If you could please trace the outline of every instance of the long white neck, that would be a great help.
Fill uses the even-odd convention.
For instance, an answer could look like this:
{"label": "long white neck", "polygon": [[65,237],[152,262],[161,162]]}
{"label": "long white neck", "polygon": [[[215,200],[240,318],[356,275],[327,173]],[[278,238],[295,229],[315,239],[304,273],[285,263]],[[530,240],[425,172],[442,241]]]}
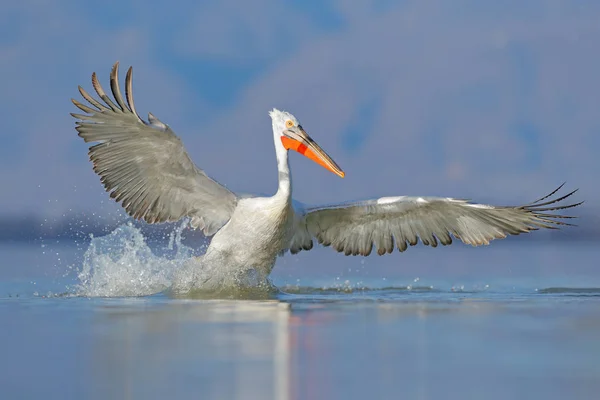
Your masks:
{"label": "long white neck", "polygon": [[282,143],[279,135],[274,135],[274,142],[275,146],[278,169],[278,173],[279,185],[278,190],[276,196],[284,196],[287,198],[291,198],[292,184],[291,173],[289,165],[288,156],[288,151],[284,147]]}

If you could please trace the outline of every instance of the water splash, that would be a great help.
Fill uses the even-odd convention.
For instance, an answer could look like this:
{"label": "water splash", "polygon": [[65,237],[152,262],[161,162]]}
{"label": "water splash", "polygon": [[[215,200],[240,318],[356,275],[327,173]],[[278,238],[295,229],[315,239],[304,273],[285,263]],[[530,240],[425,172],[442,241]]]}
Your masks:
{"label": "water splash", "polygon": [[219,264],[212,266],[196,255],[197,251],[183,244],[183,232],[187,225],[186,221],[172,231],[166,243],[151,248],[141,230],[130,223],[122,225],[109,234],[101,237],[93,237],[83,258],[82,267],[78,274],[79,283],[74,287],[74,295],[90,297],[108,297],[145,296],[168,291],[169,295],[199,298],[263,298],[271,296],[276,290],[267,277],[257,276],[252,269],[245,271],[232,271]]}
{"label": "water splash", "polygon": [[88,249],[85,253],[82,268],[78,275],[79,282],[75,290],[78,295],[94,297],[139,296],[149,295],[161,292],[171,287],[174,275],[181,265],[190,260],[194,254],[193,250],[182,243],[182,232],[187,224],[182,224],[170,234],[169,241],[165,248],[159,249],[158,253],[165,253],[159,256],[153,252],[139,229],[129,223],[120,226],[108,235],[100,237],[93,237]]}

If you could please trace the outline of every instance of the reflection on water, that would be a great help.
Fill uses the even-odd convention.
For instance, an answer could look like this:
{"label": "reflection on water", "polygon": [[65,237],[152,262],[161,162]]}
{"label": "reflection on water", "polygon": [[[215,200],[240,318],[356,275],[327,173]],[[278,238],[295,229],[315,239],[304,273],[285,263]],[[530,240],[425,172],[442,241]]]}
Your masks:
{"label": "reflection on water", "polygon": [[[489,399],[542,398],[547,399],[596,398],[600,388],[600,277],[597,262],[600,249],[596,246],[549,246],[529,247],[491,246],[483,250],[457,247],[443,250],[420,249],[394,257],[369,259],[364,266],[358,259],[343,258],[344,274],[328,261],[328,251],[314,253],[323,262],[296,262],[294,258],[283,259],[276,269],[274,281],[282,291],[262,296],[242,293],[248,300],[213,300],[171,297],[168,292],[145,297],[102,298],[93,296],[152,293],[170,285],[169,268],[162,270],[160,260],[132,236],[109,249],[101,249],[99,241],[89,270],[79,268],[85,262],[60,248],[52,252],[52,260],[59,256],[64,264],[44,263],[30,247],[0,247],[0,322],[0,398],[38,398],[93,399],[122,398],[314,399],[325,398]],[[91,298],[51,295],[68,291],[68,285],[82,285],[77,273],[84,273]],[[173,248],[171,259],[177,260],[177,249]],[[331,261],[340,256],[331,253]]]}
{"label": "reflection on water", "polygon": [[412,296],[403,291],[395,298],[365,298],[347,293],[336,299],[329,294],[307,295],[282,294],[278,300],[253,301],[172,299],[165,296],[116,299],[58,298],[6,299],[0,302],[0,320],[10,322],[10,329],[0,330],[4,365],[0,363],[0,386],[7,398],[206,398],[231,399],[405,398],[414,399],[447,398],[547,398],[593,398],[600,389],[600,298],[586,294],[526,294],[491,297],[486,293],[438,293],[428,298],[424,292]]}
{"label": "reflection on water", "polygon": [[[274,301],[259,302],[211,301],[200,303],[192,301],[171,301],[148,310],[142,310],[137,306],[127,309],[120,306],[103,306],[94,322],[96,331],[111,327],[93,346],[91,365],[97,375],[97,382],[102,384],[93,391],[105,398],[183,397],[199,391],[208,398],[245,398],[250,394],[255,398],[289,399],[290,338],[289,327],[291,305]],[[111,388],[106,392],[105,382],[112,382]]]}

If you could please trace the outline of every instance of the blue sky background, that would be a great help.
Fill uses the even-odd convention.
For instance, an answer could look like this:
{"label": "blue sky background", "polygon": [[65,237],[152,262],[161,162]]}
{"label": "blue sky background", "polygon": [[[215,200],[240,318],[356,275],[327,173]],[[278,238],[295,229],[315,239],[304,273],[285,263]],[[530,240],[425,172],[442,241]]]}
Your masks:
{"label": "blue sky background", "polygon": [[600,78],[600,2],[547,0],[482,2],[478,0],[434,1],[183,1],[176,3],[107,1],[96,3],[64,0],[8,2],[0,15],[0,59],[2,126],[0,133],[0,200],[4,214],[34,213],[57,216],[67,211],[117,210],[104,192],[87,159],[87,145],[75,134],[70,97],[78,97],[77,84],[91,90],[90,75],[95,70],[106,88],[112,62],[120,60],[123,78],[127,66],[134,65],[134,93],[139,113],[152,112],[178,132],[198,166],[236,192],[274,193],[277,176],[268,111],[275,106],[292,112],[347,173],[343,180],[298,155],[291,155],[296,199],[314,204],[391,195],[440,195],[506,204],[533,200],[566,180],[570,187],[580,187],[588,209],[596,209],[600,196]]}

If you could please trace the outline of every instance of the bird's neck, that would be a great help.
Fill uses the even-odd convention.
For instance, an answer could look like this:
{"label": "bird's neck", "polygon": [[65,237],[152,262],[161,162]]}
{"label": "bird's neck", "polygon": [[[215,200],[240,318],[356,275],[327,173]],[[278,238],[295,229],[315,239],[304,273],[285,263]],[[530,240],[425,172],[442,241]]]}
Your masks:
{"label": "bird's neck", "polygon": [[284,148],[281,142],[280,138],[275,138],[275,143],[276,153],[278,168],[278,175],[279,183],[278,190],[276,196],[280,197],[284,197],[287,199],[291,199],[292,183],[291,173],[289,165],[288,155],[288,151]]}

